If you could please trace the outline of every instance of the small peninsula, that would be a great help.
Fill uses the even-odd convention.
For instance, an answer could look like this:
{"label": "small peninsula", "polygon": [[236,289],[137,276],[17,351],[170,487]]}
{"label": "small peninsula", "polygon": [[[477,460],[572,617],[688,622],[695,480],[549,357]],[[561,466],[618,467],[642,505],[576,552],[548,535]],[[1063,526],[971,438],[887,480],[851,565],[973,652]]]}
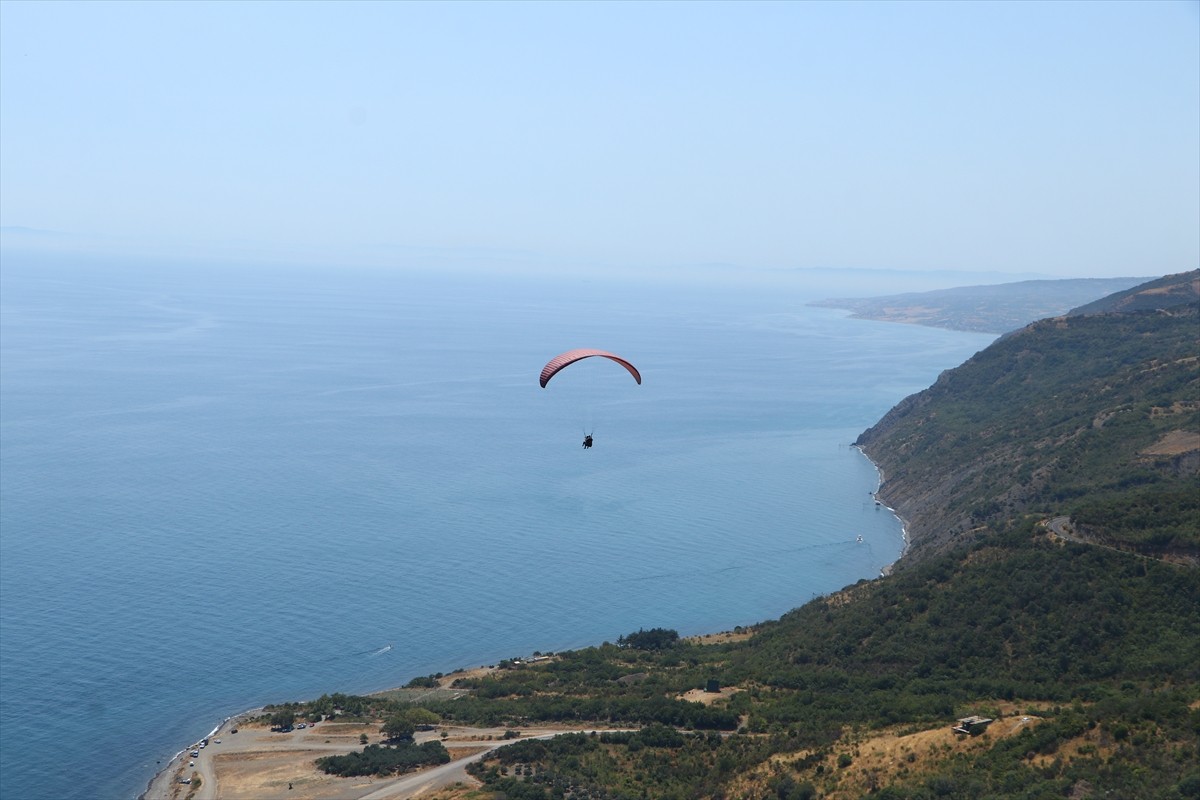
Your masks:
{"label": "small peninsula", "polygon": [[1062,315],[1077,307],[1143,283],[1145,278],[1033,280],[993,285],[982,285],[876,297],[830,299],[809,303],[813,306],[850,310],[853,318],[911,324],[983,333],[1007,333],[1039,319]]}

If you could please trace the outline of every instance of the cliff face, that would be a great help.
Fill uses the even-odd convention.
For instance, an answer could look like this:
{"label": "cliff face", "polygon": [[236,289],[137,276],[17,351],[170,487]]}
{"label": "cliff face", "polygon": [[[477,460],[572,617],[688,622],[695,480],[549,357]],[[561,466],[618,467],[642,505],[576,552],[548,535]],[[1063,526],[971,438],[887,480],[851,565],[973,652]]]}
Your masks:
{"label": "cliff face", "polygon": [[[881,498],[908,522],[911,545],[907,563],[1006,525],[1026,514],[1072,515],[1109,540],[1126,543],[1133,548],[1200,552],[1200,503],[1197,483],[1200,447],[1200,304],[1177,302],[1195,283],[1200,271],[1149,283],[1145,291],[1131,290],[1097,314],[1072,315],[1039,321],[997,342],[957,368],[943,373],[931,388],[903,400],[855,442],[882,468]],[[1162,308],[1152,305],[1154,296],[1168,300]]]}

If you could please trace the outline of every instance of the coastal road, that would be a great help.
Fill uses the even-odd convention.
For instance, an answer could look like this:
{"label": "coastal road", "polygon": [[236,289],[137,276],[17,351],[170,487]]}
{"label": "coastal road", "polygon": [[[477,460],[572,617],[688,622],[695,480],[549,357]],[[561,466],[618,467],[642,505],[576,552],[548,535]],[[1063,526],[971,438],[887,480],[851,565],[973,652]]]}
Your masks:
{"label": "coastal road", "polygon": [[[195,761],[195,768],[185,768],[184,774],[197,773],[200,779],[200,786],[192,796],[192,800],[219,800],[219,788],[214,759],[221,751],[222,745],[214,742],[220,736],[214,735],[207,747],[200,750],[200,756],[195,758],[185,755],[184,763]],[[346,752],[346,745],[339,743],[323,743],[308,741],[298,748],[306,753],[322,751],[329,754],[341,754]],[[267,751],[274,750],[294,750],[297,746],[284,740],[266,745],[263,749]],[[229,735],[223,725],[217,734]],[[154,800],[150,796],[145,800]]]}
{"label": "coastal road", "polygon": [[616,732],[629,729],[612,729],[610,730],[559,731],[494,743],[485,750],[463,758],[417,773],[404,776],[368,794],[362,796],[357,800],[408,800],[419,797],[423,793],[446,787],[456,783],[471,780],[466,771],[467,765],[480,761],[489,753],[514,743],[534,739],[548,739],[568,733],[595,733]]}
{"label": "coastal road", "polygon": [[1044,525],[1052,535],[1062,540],[1094,547],[1098,547],[1138,558],[1192,568],[1200,568],[1200,560],[1194,552],[1189,552],[1184,548],[1154,552],[1141,552],[1136,545],[1116,546],[1099,541],[1096,537],[1090,536],[1077,530],[1072,523],[1069,516],[1057,516],[1044,521]]}
{"label": "coastal road", "polygon": [[1075,534],[1071,525],[1069,516],[1057,516],[1046,521],[1045,524],[1051,533],[1059,538],[1070,541],[1083,543]]}
{"label": "coastal road", "polygon": [[[191,793],[191,800],[219,800],[220,789],[215,760],[222,752],[239,753],[248,749],[255,752],[303,752],[308,759],[308,754],[343,754],[354,748],[342,742],[322,742],[309,738],[301,744],[298,740],[300,734],[272,734],[254,730],[245,730],[240,734],[231,734],[230,730],[239,724],[240,717],[224,721],[211,736],[208,745],[200,750],[198,743],[191,745],[157,774],[139,800],[176,800]],[[199,786],[193,793],[189,790],[195,786],[178,785],[179,777],[199,777]],[[197,748],[200,754],[193,758],[189,752]],[[223,740],[223,744],[216,743],[219,738]],[[315,727],[308,732],[315,732]],[[192,761],[195,765],[187,766]]]}
{"label": "coastal road", "polygon": [[[227,788],[232,795],[272,797],[279,800],[307,794],[301,783],[312,769],[312,760],[322,754],[346,753],[361,748],[354,733],[352,745],[345,734],[323,732],[314,737],[308,732],[282,735],[255,728],[244,728],[239,735],[230,734],[231,723],[227,720],[195,759],[185,752],[157,776],[139,800],[216,800],[223,795],[220,771],[226,768],[214,762],[223,751],[233,758],[248,753],[261,755],[282,754],[293,758],[298,792],[293,796],[289,776],[285,775],[280,785],[244,783]],[[394,778],[373,779],[373,786],[345,787],[336,796],[358,800],[409,800],[441,788],[472,781],[465,768],[501,747],[529,739],[547,739],[567,733],[593,733],[614,732],[630,729],[578,730],[535,728],[516,739],[500,740],[500,729],[476,729],[464,728],[455,730],[444,743],[451,748],[480,748],[479,751],[442,765]],[[199,777],[199,786],[182,786],[177,783],[178,777]],[[216,744],[215,739],[223,736],[223,744]],[[195,761],[195,767],[187,767],[189,761]]]}
{"label": "coastal road", "polygon": [[[400,778],[386,786],[362,796],[358,800],[403,800],[416,797],[422,793],[470,780],[465,768],[470,764],[477,762],[489,753],[513,741],[509,741],[496,744],[481,752],[429,769]],[[549,738],[549,736],[529,737],[532,738]]]}

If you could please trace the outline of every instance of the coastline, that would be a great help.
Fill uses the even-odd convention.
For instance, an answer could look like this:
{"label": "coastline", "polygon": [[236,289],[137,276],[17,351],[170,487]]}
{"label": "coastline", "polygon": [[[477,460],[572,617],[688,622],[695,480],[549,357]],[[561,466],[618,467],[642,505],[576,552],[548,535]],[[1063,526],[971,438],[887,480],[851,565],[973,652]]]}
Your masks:
{"label": "coastline", "polygon": [[[176,772],[183,768],[183,763],[188,753],[199,746],[199,741],[177,751],[167,762],[147,783],[144,791],[135,800],[168,800],[174,796],[170,790],[177,783]],[[233,723],[241,724],[245,720],[264,711],[264,707],[257,707],[226,717],[213,728],[202,740],[212,740],[226,734],[228,730],[235,729]]]}
{"label": "coastline", "polygon": [[879,577],[885,577],[890,575],[894,572],[895,568],[909,551],[911,544],[909,536],[909,523],[895,508],[884,502],[881,498],[881,492],[885,479],[884,470],[870,456],[861,445],[856,443],[849,445],[860,452],[876,469],[878,476],[876,488],[871,494],[876,503],[889,511],[900,522],[903,545],[900,555],[891,563],[881,568]]}
{"label": "coastline", "polygon": [[[178,785],[178,778],[187,756],[197,745],[191,745],[178,751],[148,782],[145,790],[137,796],[137,800],[177,800],[179,793],[171,791]],[[911,544],[907,521],[892,507],[883,502],[879,495],[885,478],[882,468],[857,444],[852,444],[872,465],[879,475],[875,490],[871,492],[872,499],[894,516],[900,524],[903,546],[900,554],[895,561],[882,567],[876,579],[890,576],[899,562],[908,552]],[[227,735],[235,722],[241,725],[264,712],[266,707],[259,706],[225,718],[212,729],[206,738],[211,740]],[[731,637],[739,635],[732,631],[720,631],[688,637],[699,641],[719,637]],[[445,676],[448,680],[464,672],[489,671],[495,668],[482,665],[478,667],[459,668]],[[211,768],[211,759],[204,759],[199,762],[201,768],[209,764],[209,769],[200,771],[203,788],[206,770],[211,785],[215,785],[214,774]],[[400,685],[367,693],[368,696],[388,693],[404,688]],[[199,797],[205,796],[197,791]]]}

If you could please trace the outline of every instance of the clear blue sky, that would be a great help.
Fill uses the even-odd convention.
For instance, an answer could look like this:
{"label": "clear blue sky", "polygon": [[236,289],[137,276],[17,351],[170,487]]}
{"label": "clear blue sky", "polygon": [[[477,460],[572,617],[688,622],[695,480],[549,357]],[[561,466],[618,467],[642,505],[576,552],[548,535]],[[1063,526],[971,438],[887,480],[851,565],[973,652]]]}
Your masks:
{"label": "clear blue sky", "polygon": [[8,241],[68,242],[74,246],[253,258],[398,263],[430,253],[463,252],[577,269],[601,263],[636,268],[719,262],[759,268],[824,267],[991,270],[1074,276],[1155,275],[1195,268],[1200,262],[1200,6],[1196,2],[476,3],[4,2],[0,2],[0,221]]}

